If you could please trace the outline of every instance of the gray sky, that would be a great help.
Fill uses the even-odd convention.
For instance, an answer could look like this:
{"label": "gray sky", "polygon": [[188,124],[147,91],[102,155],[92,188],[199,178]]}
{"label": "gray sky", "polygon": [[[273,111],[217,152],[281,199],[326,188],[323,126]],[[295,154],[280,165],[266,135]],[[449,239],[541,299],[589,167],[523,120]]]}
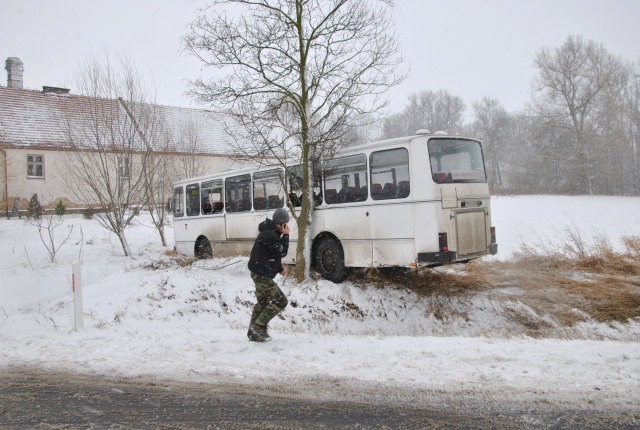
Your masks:
{"label": "gray sky", "polygon": [[[634,61],[640,59],[640,0],[397,0],[398,7],[394,14],[410,76],[404,83],[390,91],[391,109],[396,112],[403,108],[408,94],[415,91],[445,89],[465,100],[469,120],[471,102],[486,96],[496,97],[510,111],[521,109],[529,99],[530,83],[535,73],[532,63],[536,51],[543,46],[560,46],[570,34],[601,42],[613,53]],[[203,69],[196,59],[180,53],[179,39],[203,1],[165,0],[0,0],[0,62],[11,56],[19,57],[24,63],[24,88],[39,89],[43,86],[65,86],[81,61],[92,51],[98,55],[106,46],[112,54],[125,50],[133,59],[137,67],[157,88],[158,102],[169,105],[191,106],[190,100],[183,95],[187,80],[212,73],[211,69]],[[0,80],[0,84],[6,85],[6,74]]]}

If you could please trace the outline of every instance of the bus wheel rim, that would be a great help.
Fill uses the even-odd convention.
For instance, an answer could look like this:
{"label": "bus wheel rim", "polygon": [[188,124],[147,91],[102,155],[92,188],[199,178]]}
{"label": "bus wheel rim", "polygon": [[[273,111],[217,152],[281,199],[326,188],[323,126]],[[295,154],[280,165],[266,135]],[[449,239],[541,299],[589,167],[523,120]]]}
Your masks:
{"label": "bus wheel rim", "polygon": [[328,272],[334,272],[336,268],[337,263],[336,259],[337,257],[334,251],[330,249],[325,249],[322,254],[322,264],[324,269]]}

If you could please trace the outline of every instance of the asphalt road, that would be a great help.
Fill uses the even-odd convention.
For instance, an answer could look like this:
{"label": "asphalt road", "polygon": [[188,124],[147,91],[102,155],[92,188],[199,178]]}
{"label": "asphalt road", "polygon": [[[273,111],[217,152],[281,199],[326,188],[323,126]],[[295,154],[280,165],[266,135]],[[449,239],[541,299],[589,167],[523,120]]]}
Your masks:
{"label": "asphalt road", "polygon": [[228,384],[204,384],[133,379],[56,372],[17,366],[0,369],[0,429],[285,429],[317,429],[321,428],[376,429],[452,428],[459,429],[575,429],[611,429],[640,428],[640,415],[631,410],[602,410],[597,408],[559,407],[536,401],[513,404],[487,403],[479,396],[439,399],[437,392],[408,396],[395,396],[387,394],[342,393],[338,400],[321,400],[292,389]]}

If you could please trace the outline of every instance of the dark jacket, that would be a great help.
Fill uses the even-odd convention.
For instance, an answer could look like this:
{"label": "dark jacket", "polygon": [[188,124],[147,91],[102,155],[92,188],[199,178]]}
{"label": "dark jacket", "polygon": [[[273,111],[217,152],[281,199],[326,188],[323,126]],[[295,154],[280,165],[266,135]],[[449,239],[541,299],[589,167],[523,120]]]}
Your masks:
{"label": "dark jacket", "polygon": [[259,232],[251,252],[248,267],[251,272],[273,279],[276,275],[284,270],[281,263],[281,258],[287,255],[289,244],[289,235],[282,235],[272,220],[268,218],[259,224]]}

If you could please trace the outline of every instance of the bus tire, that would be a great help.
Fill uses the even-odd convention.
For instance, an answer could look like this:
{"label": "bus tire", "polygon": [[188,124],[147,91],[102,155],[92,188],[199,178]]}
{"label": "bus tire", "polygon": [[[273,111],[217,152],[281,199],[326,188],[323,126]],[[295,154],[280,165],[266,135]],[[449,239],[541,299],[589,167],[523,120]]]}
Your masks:
{"label": "bus tire", "polygon": [[324,278],[336,283],[341,283],[348,275],[348,268],[345,267],[344,254],[343,248],[337,240],[329,237],[320,240],[322,241],[317,245],[314,256],[314,264],[315,268]]}
{"label": "bus tire", "polygon": [[213,254],[211,244],[209,240],[205,238],[201,238],[196,242],[195,249],[195,254],[197,258],[201,259],[205,259],[212,258]]}

